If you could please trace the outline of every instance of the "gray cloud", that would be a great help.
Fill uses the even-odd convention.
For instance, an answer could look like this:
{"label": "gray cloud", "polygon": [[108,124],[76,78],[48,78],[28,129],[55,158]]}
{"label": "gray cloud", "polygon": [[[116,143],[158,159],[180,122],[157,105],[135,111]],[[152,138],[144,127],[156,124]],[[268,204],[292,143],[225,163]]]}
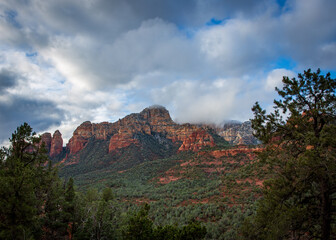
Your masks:
{"label": "gray cloud", "polygon": [[283,51],[297,61],[300,68],[304,68],[307,66],[316,68],[319,67],[327,69],[334,68],[336,64],[336,19],[334,13],[334,9],[336,9],[336,1],[330,0],[324,0],[320,1],[316,0],[297,0],[292,3],[291,8],[292,10],[282,15],[279,22],[278,29],[283,33],[279,39]]}
{"label": "gray cloud", "polygon": [[60,125],[61,121],[64,117],[64,112],[58,108],[55,104],[49,101],[23,98],[18,97],[14,97],[6,102],[0,101],[0,142],[2,142],[10,137],[12,132],[20,125],[24,122],[26,122],[32,126],[33,130],[37,132],[46,130],[49,127],[53,125],[55,126]]}
{"label": "gray cloud", "polygon": [[18,77],[16,73],[11,71],[7,69],[1,69],[0,72],[0,93],[2,93],[7,89],[16,85],[17,83]]}

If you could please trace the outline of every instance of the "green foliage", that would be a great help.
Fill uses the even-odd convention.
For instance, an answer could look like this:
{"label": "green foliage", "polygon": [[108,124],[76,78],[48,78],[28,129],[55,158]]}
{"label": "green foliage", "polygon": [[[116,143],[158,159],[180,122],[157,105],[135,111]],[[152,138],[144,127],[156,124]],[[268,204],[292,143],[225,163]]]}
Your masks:
{"label": "green foliage", "polygon": [[[59,179],[57,171],[53,171],[55,172],[50,176],[48,185],[49,185],[47,192],[45,204],[44,209],[45,207],[45,213],[43,218],[44,226],[43,238],[63,239],[66,234],[66,230],[68,225],[68,223],[64,221],[63,211],[60,211],[64,205],[64,191],[62,181]],[[51,163],[48,167],[51,168]]]}
{"label": "green foliage", "polygon": [[123,232],[123,239],[128,240],[148,239],[167,240],[195,240],[204,238],[207,232],[205,227],[198,222],[192,222],[187,225],[180,228],[176,225],[159,226],[155,228],[153,226],[153,221],[148,217],[148,213],[150,208],[148,204],[145,204],[138,212],[134,214],[128,219],[126,227]]}
{"label": "green foliage", "polygon": [[119,217],[121,209],[116,208],[117,203],[113,201],[112,195],[113,195],[110,188],[106,188],[101,194],[95,189],[89,189],[85,195],[81,193],[76,193],[75,204],[75,221],[76,227],[74,230],[74,239],[98,239],[121,239],[118,236],[117,230],[122,221]]}
{"label": "green foliage", "polygon": [[139,212],[130,217],[127,223],[125,230],[124,230],[122,235],[124,240],[151,240],[153,236],[153,223],[148,217],[149,207],[150,206],[146,204]]}
{"label": "green foliage", "polygon": [[111,188],[105,188],[103,191],[102,195],[102,199],[106,202],[107,202],[113,199],[113,195],[112,190]]}
{"label": "green foliage", "polygon": [[64,189],[62,182],[58,176],[58,171],[48,160],[44,146],[40,142],[40,138],[35,136],[30,126],[25,122],[12,135],[10,147],[1,149],[0,158],[0,220],[0,239],[63,239],[68,235],[72,235],[74,227],[74,216],[75,210],[74,201],[75,195],[73,181],[71,178]]}
{"label": "green foliage", "polygon": [[8,149],[4,148],[1,151],[0,180],[0,239],[24,239],[35,238],[41,235],[41,227],[42,223],[39,216],[43,213],[43,204],[49,185],[48,177],[53,174],[53,170],[44,166],[48,159],[43,148],[38,145],[40,139],[32,132],[32,128],[26,122],[13,133],[10,141],[12,146]]}
{"label": "green foliage", "polygon": [[[256,215],[247,220],[243,228],[243,232],[248,239],[300,239],[303,235],[312,238],[328,239],[336,237],[332,223],[335,219],[336,169],[336,143],[335,139],[336,129],[336,79],[331,79],[329,73],[324,76],[320,74],[320,70],[314,73],[309,69],[296,78],[283,77],[283,89],[275,89],[280,96],[280,100],[275,100],[274,113],[267,114],[257,103],[253,108],[255,117],[252,121],[252,126],[255,130],[257,136],[265,145],[265,151],[260,154],[260,160],[268,169],[268,173],[271,177],[265,184],[263,199],[259,202]],[[283,118],[282,114],[286,114],[287,120]]]}

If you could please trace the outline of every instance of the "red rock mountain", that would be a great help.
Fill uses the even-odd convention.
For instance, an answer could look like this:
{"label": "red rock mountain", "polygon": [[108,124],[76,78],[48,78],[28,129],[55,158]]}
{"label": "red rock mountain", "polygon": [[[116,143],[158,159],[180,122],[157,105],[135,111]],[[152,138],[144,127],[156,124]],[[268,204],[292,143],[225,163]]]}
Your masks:
{"label": "red rock mountain", "polygon": [[[150,136],[161,145],[168,142],[177,147],[178,151],[198,151],[206,146],[215,146],[216,144],[212,135],[207,129],[200,126],[189,124],[176,124],[171,118],[169,113],[164,107],[158,106],[147,108],[140,112],[131,114],[113,123],[104,122],[100,123],[92,123],[89,121],[83,122],[74,132],[65,149],[66,155],[65,164],[67,159],[82,152],[90,142],[99,141],[108,142],[108,153],[112,153],[131,146],[139,146],[143,144],[140,136]],[[62,147],[63,143],[61,133],[57,130],[50,141],[51,136],[49,132],[42,135],[42,140],[46,144],[50,157],[56,157],[62,153],[63,149]]]}
{"label": "red rock mountain", "polygon": [[[188,144],[184,143],[184,147],[180,149],[181,151],[186,150],[197,150],[204,146],[213,146],[215,145],[213,141],[196,141],[194,137],[200,137],[210,139],[212,139],[208,132],[202,131],[202,136],[196,134],[201,128],[194,125],[188,124],[179,125],[172,121],[168,111],[162,107],[153,107],[145,109],[141,112],[137,114],[131,114],[120,120],[114,123],[109,123],[105,122],[97,124],[89,122],[85,122],[78,127],[75,131],[67,146],[67,148],[70,154],[76,153],[83,149],[91,138],[96,139],[109,140],[109,152],[130,146],[132,144],[138,144],[139,140],[133,137],[136,134],[143,134],[152,135],[156,133],[159,133],[163,135],[168,139],[172,140],[173,143],[183,142],[194,134]],[[197,147],[194,146],[196,143]]]}

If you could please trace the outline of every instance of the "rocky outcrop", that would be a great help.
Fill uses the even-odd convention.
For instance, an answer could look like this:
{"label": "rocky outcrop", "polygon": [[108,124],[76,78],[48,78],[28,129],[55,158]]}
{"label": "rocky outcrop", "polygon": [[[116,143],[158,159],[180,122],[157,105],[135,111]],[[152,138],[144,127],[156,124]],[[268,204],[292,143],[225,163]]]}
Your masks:
{"label": "rocky outcrop", "polygon": [[92,138],[99,140],[109,140],[109,138],[112,134],[116,132],[116,130],[115,126],[111,123],[106,122],[98,123],[91,123],[90,121],[86,121],[81,124],[74,132],[72,138],[70,138],[69,142],[66,147],[69,154],[74,154],[80,151],[85,147],[91,137]]}
{"label": "rocky outcrop", "polygon": [[179,149],[179,151],[198,151],[203,148],[203,147],[208,146],[212,147],[215,146],[214,140],[212,136],[203,129],[199,129],[195,131],[189,136],[190,137],[185,138],[182,144]]}
{"label": "rocky outcrop", "polygon": [[126,133],[119,133],[112,136],[109,143],[109,152],[115,151],[129,146],[132,144],[137,144],[138,142],[138,140],[133,138],[132,136]]}
{"label": "rocky outcrop", "polygon": [[177,124],[172,120],[168,111],[164,107],[158,106],[154,106],[145,109],[139,113],[133,113],[114,123],[105,122],[96,124],[88,121],[81,124],[74,132],[73,136],[67,145],[67,151],[69,155],[75,154],[83,149],[91,139],[96,139],[109,141],[109,152],[115,151],[119,149],[127,147],[133,144],[138,144],[139,140],[135,136],[140,134],[156,136],[158,134],[170,140],[174,143],[182,146],[180,147],[180,151],[187,151],[185,150],[197,151],[205,146],[215,146],[214,140],[202,127],[190,124]]}
{"label": "rocky outcrop", "polygon": [[253,131],[250,120],[243,123],[235,122],[233,122],[224,124],[222,128],[217,128],[216,130],[217,134],[221,136],[227,141],[232,144],[239,145],[239,144],[254,145],[259,143],[257,139],[253,136]]}
{"label": "rocky outcrop", "polygon": [[41,143],[44,143],[44,145],[46,149],[48,154],[50,153],[51,144],[52,140],[51,133],[47,132],[45,134],[44,132],[41,136]]}
{"label": "rocky outcrop", "polygon": [[91,129],[92,125],[91,122],[84,122],[75,130],[73,135],[70,139],[66,147],[69,154],[74,154],[78,152],[83,149],[86,145],[89,139],[92,135]]}
{"label": "rocky outcrop", "polygon": [[63,143],[62,134],[58,131],[60,130],[56,130],[51,141],[50,152],[49,154],[52,158],[57,156],[62,153],[63,149]]}
{"label": "rocky outcrop", "polygon": [[197,154],[200,156],[209,156],[213,157],[217,159],[224,157],[230,157],[235,156],[239,154],[243,154],[248,155],[252,160],[252,156],[255,156],[255,153],[260,152],[264,150],[263,148],[257,147],[251,148],[245,145],[239,145],[229,149],[225,149],[210,151],[201,151]]}

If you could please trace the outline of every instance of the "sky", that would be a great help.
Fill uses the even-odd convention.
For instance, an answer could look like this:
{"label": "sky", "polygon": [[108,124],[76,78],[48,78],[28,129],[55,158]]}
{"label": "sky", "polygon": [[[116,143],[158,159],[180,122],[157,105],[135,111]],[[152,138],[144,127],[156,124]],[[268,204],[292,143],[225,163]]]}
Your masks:
{"label": "sky", "polygon": [[319,67],[324,73],[329,72],[336,77],[336,0],[172,0],[167,1],[149,0],[0,0],[0,143],[5,144],[17,126],[27,121],[37,133],[60,130],[66,143],[77,126],[87,120],[98,123],[104,121],[113,122],[126,115],[156,104],[166,107],[175,121],[179,123],[198,123],[202,122],[219,124],[226,120],[245,121],[252,117],[251,107],[258,100],[265,109],[271,109],[273,99],[277,97],[274,87],[281,87],[282,76],[294,77],[310,67],[314,72]]}

